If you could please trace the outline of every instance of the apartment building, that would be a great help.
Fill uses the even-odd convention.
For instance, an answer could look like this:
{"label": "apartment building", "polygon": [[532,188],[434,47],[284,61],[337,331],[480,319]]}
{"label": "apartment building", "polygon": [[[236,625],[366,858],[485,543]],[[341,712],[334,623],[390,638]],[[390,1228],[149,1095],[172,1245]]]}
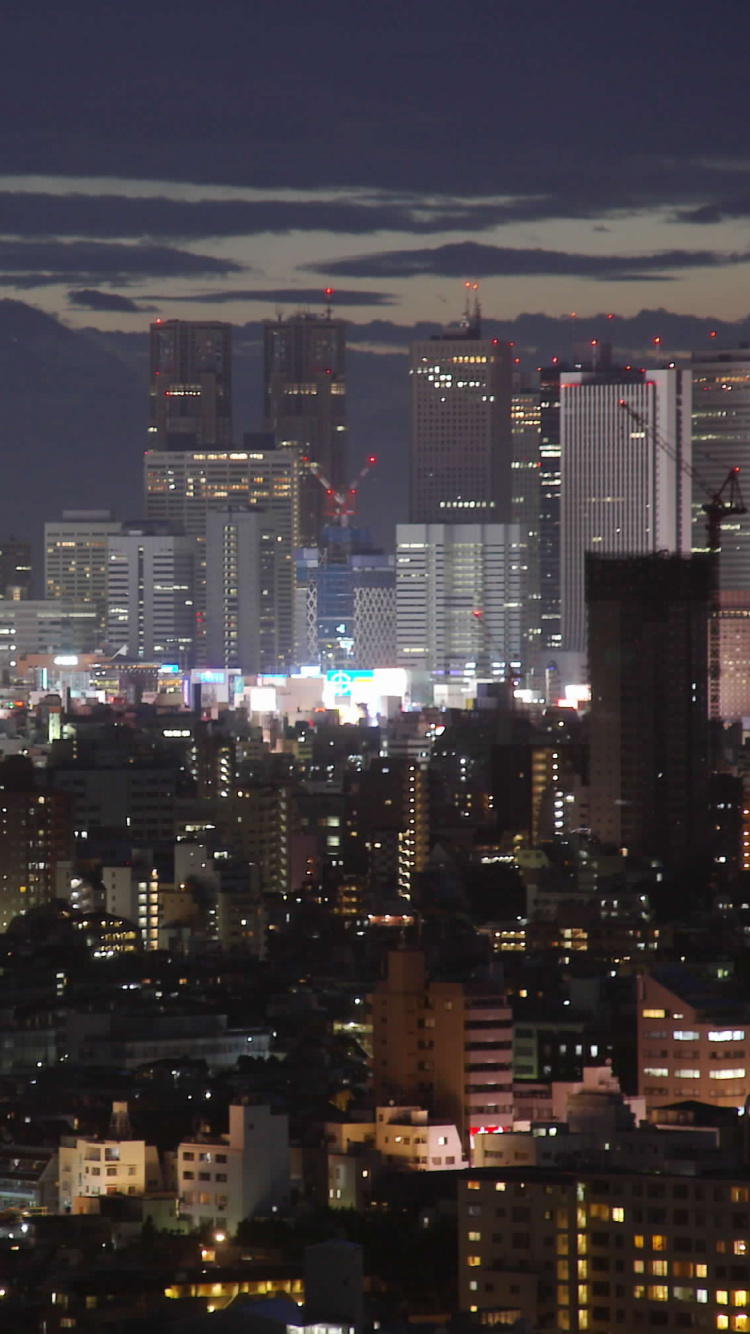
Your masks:
{"label": "apartment building", "polygon": [[192,1227],[213,1227],[234,1232],[242,1220],[255,1214],[268,1215],[288,1202],[290,1183],[289,1128],[287,1115],[273,1113],[269,1106],[232,1103],[229,1108],[229,1134],[214,1137],[204,1136],[179,1144],[177,1171],[181,1216],[188,1218]]}
{"label": "apartment building", "polygon": [[523,1318],[536,1330],[587,1331],[598,1334],[647,1328],[750,1331],[750,1176],[694,1177],[611,1172],[588,1174],[520,1169],[471,1171],[459,1184],[459,1300],[462,1309],[476,1314],[483,1325],[507,1325]]}
{"label": "apartment building", "polygon": [[744,1108],[750,1090],[748,1047],[750,1024],[750,1011],[746,1005],[723,995],[721,985],[712,985],[693,976],[681,967],[663,965],[638,978],[638,1091],[645,1097],[647,1107],[652,1108],[687,1099],[728,1107]]}
{"label": "apartment building", "polygon": [[114,1102],[109,1137],[103,1140],[90,1137],[62,1137],[59,1150],[59,1213],[75,1212],[75,1198],[108,1195],[143,1195],[146,1191],[162,1189],[162,1175],[157,1148],[133,1137],[129,1122],[127,1104]]}

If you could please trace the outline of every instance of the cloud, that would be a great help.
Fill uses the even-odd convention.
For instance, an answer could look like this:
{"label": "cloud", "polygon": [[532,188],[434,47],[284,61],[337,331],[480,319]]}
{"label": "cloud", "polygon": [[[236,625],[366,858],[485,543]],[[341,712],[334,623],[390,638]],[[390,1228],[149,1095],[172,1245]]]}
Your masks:
{"label": "cloud", "polygon": [[377,252],[347,259],[321,261],[303,266],[306,271],[351,277],[374,278],[406,278],[427,274],[449,277],[533,276],[571,276],[594,279],[646,281],[669,277],[672,271],[737,264],[750,261],[750,254],[725,254],[720,252],[672,250],[642,255],[604,255],[493,246],[467,241],[431,248]]}
{"label": "cloud", "polygon": [[[202,292],[177,296],[150,295],[147,299],[157,301],[172,301],[218,305],[236,302],[256,301],[284,305],[307,306],[323,306],[326,302],[325,290],[321,287],[304,289],[286,288],[258,289],[233,289]],[[380,306],[398,304],[398,299],[395,294],[361,289],[334,289],[332,301],[334,306]]]}
{"label": "cloud", "polygon": [[68,300],[71,306],[78,308],[99,312],[136,313],[147,313],[153,310],[153,307],[140,305],[130,298],[114,292],[104,292],[94,289],[76,289],[68,291]]}
{"label": "cloud", "polygon": [[6,277],[16,268],[23,277],[16,285],[23,286],[32,276],[32,271],[47,275],[47,282],[86,283],[86,277],[114,282],[151,277],[189,277],[210,274],[223,275],[242,271],[245,266],[232,261],[172,247],[146,244],[131,245],[90,241],[59,242],[54,240],[28,242],[17,240],[0,240],[0,271],[5,270]]}
{"label": "cloud", "polygon": [[678,211],[675,221],[699,224],[707,224],[718,223],[726,220],[750,217],[750,195],[738,198],[704,205],[696,208]]}

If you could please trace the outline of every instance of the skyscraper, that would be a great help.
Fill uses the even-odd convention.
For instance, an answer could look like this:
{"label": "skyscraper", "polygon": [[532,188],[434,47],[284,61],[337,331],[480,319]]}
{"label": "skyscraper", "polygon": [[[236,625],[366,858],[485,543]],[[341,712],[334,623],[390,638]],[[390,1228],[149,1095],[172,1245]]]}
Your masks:
{"label": "skyscraper", "polygon": [[12,536],[0,542],[0,598],[8,598],[14,600],[25,600],[31,596],[31,543]]}
{"label": "skyscraper", "polygon": [[230,324],[212,321],[157,320],[150,328],[150,389],[149,440],[151,446],[160,450],[192,450],[207,446],[230,445],[232,440],[232,328]]}
{"label": "skyscraper", "polygon": [[122,533],[109,536],[107,544],[107,642],[111,653],[123,651],[123,656],[142,661],[166,660],[186,666],[191,664],[196,633],[195,582],[196,564],[196,541],[162,525],[146,523],[124,524]]}
{"label": "skyscraper", "polygon": [[[582,654],[587,646],[584,583],[584,553],[633,555],[664,551],[688,553],[690,546],[690,479],[685,469],[690,463],[690,373],[676,370],[658,370],[590,375],[585,371],[565,372],[560,375],[561,475],[561,576],[563,648]],[[658,444],[658,438],[670,443],[669,452]]]}
{"label": "skyscraper", "polygon": [[[266,429],[274,433],[279,450],[291,448],[320,466],[321,471],[335,489],[342,489],[348,485],[348,445],[345,322],[331,317],[329,313],[323,316],[300,313],[289,318],[266,322],[264,351],[264,408]],[[324,491],[313,476],[305,475],[301,480],[300,497],[301,546],[317,546],[325,524]]]}
{"label": "skyscraper", "polygon": [[515,524],[450,523],[397,525],[396,601],[397,609],[397,665],[427,672],[464,673],[467,669],[501,677],[520,663],[522,611],[525,572],[522,562],[520,526]]}
{"label": "skyscraper", "polygon": [[526,581],[522,612],[522,656],[525,667],[531,667],[541,643],[540,532],[541,493],[541,392],[538,371],[531,374],[514,372],[511,416],[512,438],[511,485],[511,505],[512,521],[520,526],[522,558],[526,571]]}
{"label": "skyscraper", "polygon": [[61,521],[52,521],[45,524],[45,598],[89,603],[95,609],[101,630],[105,627],[107,592],[107,543],[109,538],[119,533],[122,525],[114,519],[109,511],[64,511]]}
{"label": "skyscraper", "polygon": [[[692,546],[695,551],[706,550],[706,522],[702,507],[711,492],[718,491],[731,468],[740,467],[740,484],[750,492],[750,347],[693,353],[691,366],[692,382],[692,423],[693,455],[697,475],[693,482],[692,510],[693,520]],[[722,524],[722,543],[719,561],[719,588],[725,592],[732,590],[750,591],[750,514],[733,517]]]}
{"label": "skyscraper", "polygon": [[685,864],[694,854],[706,852],[709,772],[708,670],[708,621],[712,574],[710,556],[661,554],[624,557],[586,555],[586,572],[591,689],[590,738],[591,823],[592,834],[635,855],[660,857],[673,867]]}
{"label": "skyscraper", "polygon": [[287,545],[275,526],[273,514],[259,508],[229,506],[208,513],[206,533],[206,659],[211,666],[239,669],[245,673],[276,672],[287,670],[292,656],[291,625],[291,564]]}
{"label": "skyscraper", "polygon": [[462,323],[429,340],[411,345],[412,409],[412,437],[410,519],[413,523],[494,522],[510,520],[511,464],[511,353],[509,344],[482,337],[478,309],[472,317],[467,311]]}

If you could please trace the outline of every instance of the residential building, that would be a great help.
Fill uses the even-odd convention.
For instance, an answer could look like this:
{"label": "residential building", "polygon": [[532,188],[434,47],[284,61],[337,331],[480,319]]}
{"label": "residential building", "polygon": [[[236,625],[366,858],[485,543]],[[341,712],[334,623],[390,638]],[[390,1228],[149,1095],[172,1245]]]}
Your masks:
{"label": "residential building", "polygon": [[[343,320],[332,318],[330,307],[323,316],[301,313],[265,323],[264,350],[264,407],[265,429],[274,433],[280,451],[290,450],[318,465],[326,484],[340,491],[349,485],[347,397],[346,392],[346,326]],[[306,471],[300,486],[300,546],[312,547],[318,546],[325,524],[325,492],[314,475]]]}
{"label": "residential building", "polygon": [[713,557],[657,554],[648,556],[588,556],[586,568],[591,692],[590,731],[590,818],[593,835],[634,855],[661,858],[673,868],[710,851],[707,823],[709,770],[708,675],[708,619]]}
{"label": "residential building", "polygon": [[59,1213],[69,1213],[74,1210],[76,1198],[109,1195],[142,1195],[151,1190],[161,1190],[162,1175],[157,1148],[133,1137],[129,1120],[127,1103],[114,1102],[109,1136],[103,1140],[86,1137],[64,1136],[60,1144],[59,1153],[60,1180],[59,1185]]}
{"label": "residential building", "polygon": [[186,321],[174,319],[155,321],[150,328],[149,445],[159,450],[178,451],[218,445],[229,446],[232,441],[232,328],[231,324],[212,321]]}
{"label": "residential building", "polygon": [[690,373],[676,370],[594,373],[583,370],[560,374],[561,508],[561,604],[563,649],[580,653],[586,650],[586,612],[584,570],[585,554],[631,556],[665,552],[690,553]]}
{"label": "residential building", "polygon": [[287,1116],[275,1113],[267,1106],[232,1103],[229,1108],[229,1129],[227,1135],[215,1137],[204,1136],[179,1144],[177,1171],[181,1215],[189,1218],[192,1226],[219,1228],[234,1233],[243,1219],[257,1215],[268,1215],[288,1204],[290,1185],[289,1129]]}
{"label": "residential building", "polygon": [[44,532],[45,552],[45,595],[47,599],[90,604],[97,613],[99,628],[104,629],[106,617],[107,589],[107,543],[109,538],[121,532],[121,524],[114,519],[110,511],[65,510],[61,520],[46,523]]}
{"label": "residential building", "polygon": [[726,1107],[744,1108],[750,1092],[750,1009],[719,984],[712,984],[680,966],[659,965],[638,978],[638,1087],[649,1108],[663,1107],[686,1099]]}
{"label": "residential building", "polygon": [[[741,347],[734,349],[714,349],[692,353],[691,364],[692,388],[692,432],[696,469],[692,485],[692,546],[695,551],[706,551],[706,519],[702,507],[712,494],[720,489],[731,469],[739,467],[741,487],[750,473],[750,348]],[[719,561],[718,584],[723,593],[740,592],[750,597],[750,514],[733,516],[722,524],[722,543]]]}
{"label": "residential building", "polygon": [[478,1127],[512,1123],[512,1019],[504,995],[491,984],[427,980],[423,952],[414,950],[399,950],[388,953],[388,976],[375,987],[371,996],[373,1027],[373,1085],[376,1104],[382,1106],[392,1098],[397,1105],[416,1103],[456,1127],[465,1146]]}
{"label": "residential building", "polygon": [[508,521],[511,517],[511,352],[509,344],[482,337],[478,304],[472,314],[468,308],[459,326],[451,326],[429,340],[416,342],[411,347],[412,423],[410,522],[416,524],[464,523],[470,519],[487,523]]}
{"label": "residential building", "polygon": [[352,789],[347,816],[350,843],[356,837],[360,854],[366,857],[370,890],[374,894],[395,890],[405,898],[410,899],[419,876],[426,869],[430,847],[430,836],[427,768],[414,759],[397,756],[373,757],[361,773],[352,779]]}
{"label": "residential building", "polygon": [[151,662],[163,659],[184,666],[191,665],[196,629],[196,544],[193,538],[183,536],[166,525],[150,523],[125,524],[121,533],[107,538],[107,649],[130,660]]}
{"label": "residential building", "polygon": [[521,665],[523,608],[526,572],[523,559],[521,532],[519,524],[467,523],[455,522],[397,525],[396,601],[397,615],[397,660],[399,667],[446,674],[464,674],[468,672],[504,677]]}
{"label": "residential building", "polygon": [[468,1165],[456,1126],[431,1120],[425,1108],[389,1106],[375,1108],[374,1143],[384,1166],[408,1168],[421,1171],[459,1170]]}
{"label": "residential building", "polygon": [[38,772],[26,756],[14,756],[0,763],[0,931],[4,931],[17,914],[42,905],[55,897],[58,864],[71,860],[73,848],[72,804],[68,796],[38,783]]}
{"label": "residential building", "polygon": [[18,1210],[27,1213],[56,1213],[58,1209],[59,1158],[57,1150],[49,1147],[37,1147],[13,1143],[4,1143],[0,1149],[0,1210]]}
{"label": "residential building", "polygon": [[750,672],[747,667],[750,662],[750,585],[747,589],[731,588],[718,591],[718,615],[720,682],[719,715],[724,722],[731,723],[750,716]]}

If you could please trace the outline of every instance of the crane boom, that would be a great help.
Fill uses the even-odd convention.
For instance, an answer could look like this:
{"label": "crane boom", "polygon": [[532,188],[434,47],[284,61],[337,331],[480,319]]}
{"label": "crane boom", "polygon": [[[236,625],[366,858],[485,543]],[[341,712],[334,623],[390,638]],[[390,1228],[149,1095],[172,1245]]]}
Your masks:
{"label": "crane boom", "polygon": [[356,515],[356,503],[359,484],[377,462],[376,456],[370,455],[348,490],[338,490],[333,487],[318,463],[308,458],[302,459],[308,470],[318,481],[325,490],[328,498],[327,505],[327,516],[342,527],[348,527],[348,520]]}

